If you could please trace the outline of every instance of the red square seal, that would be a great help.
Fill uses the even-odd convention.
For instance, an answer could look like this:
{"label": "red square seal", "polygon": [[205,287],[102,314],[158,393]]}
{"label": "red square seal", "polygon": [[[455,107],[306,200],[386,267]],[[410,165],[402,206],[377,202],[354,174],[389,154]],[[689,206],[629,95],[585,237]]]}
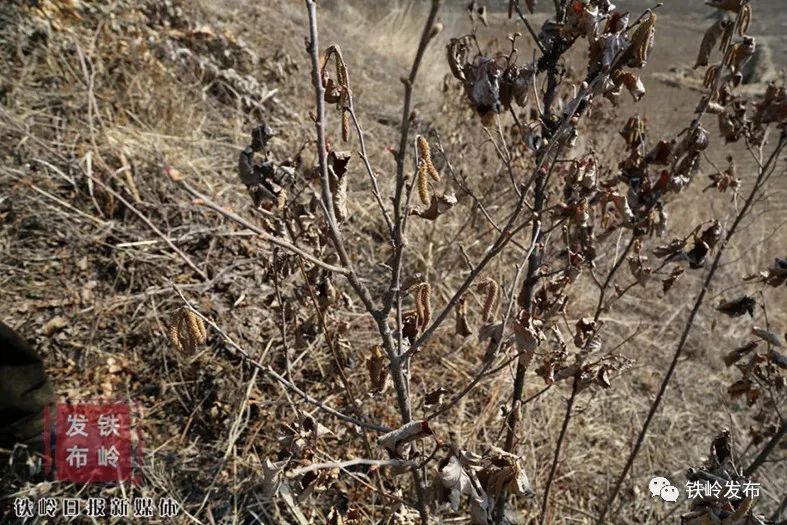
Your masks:
{"label": "red square seal", "polygon": [[[132,442],[131,420],[132,414],[129,403],[57,403],[54,432],[54,453],[55,479],[78,483],[137,482],[134,473],[134,448]],[[47,446],[47,455],[51,449]]]}

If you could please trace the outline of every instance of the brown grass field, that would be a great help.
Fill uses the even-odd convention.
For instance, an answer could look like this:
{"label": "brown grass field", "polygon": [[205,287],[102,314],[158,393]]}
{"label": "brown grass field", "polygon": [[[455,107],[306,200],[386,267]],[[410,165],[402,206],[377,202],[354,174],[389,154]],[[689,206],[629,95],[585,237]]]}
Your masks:
{"label": "brown grass field", "polygon": [[[395,385],[375,393],[367,366],[380,339],[377,327],[346,277],[323,270],[210,208],[188,186],[268,235],[291,240],[316,259],[343,266],[323,229],[311,62],[306,50],[310,22],[304,2],[292,0],[11,0],[0,3],[0,316],[42,354],[59,400],[122,399],[140,405],[145,481],[137,486],[95,486],[3,475],[0,496],[0,523],[16,523],[11,506],[16,497],[171,496],[181,504],[180,516],[143,523],[253,523],[421,523],[412,478],[389,467],[325,469],[308,482],[293,469],[360,458],[390,460],[376,440],[384,433],[344,422],[304,399],[274,376],[330,407],[391,430],[402,426]],[[751,465],[787,415],[785,370],[773,365],[771,382],[752,403],[728,390],[742,375],[737,366],[725,366],[724,355],[750,341],[755,324],[787,340],[787,289],[745,279],[787,256],[787,176],[782,152],[771,177],[725,250],[642,446],[604,521],[617,524],[679,523],[692,506],[684,492],[689,467],[702,467],[719,432],[728,429],[738,465]],[[666,268],[640,287],[626,264],[610,284],[627,291],[598,314],[601,341],[611,364],[609,385],[574,389],[570,378],[548,386],[537,369],[556,343],[549,337],[540,345],[526,374],[513,448],[536,496],[508,495],[507,523],[595,524],[621,472],[672,359],[709,267],[687,270],[671,290],[662,291]],[[430,283],[432,315],[437,316],[498,236],[485,214],[504,225],[517,200],[498,141],[505,137],[514,176],[524,182],[533,170],[535,155],[517,143],[518,129],[507,110],[485,129],[446,63],[446,44],[473,30],[463,2],[450,1],[436,15],[444,28],[428,45],[414,86],[405,172],[413,172],[415,135],[429,137],[442,191],[455,191],[459,204],[434,221],[409,216],[401,284]],[[404,86],[432,2],[322,0],[317,8],[321,50],[338,43],[350,75],[352,98],[385,207],[393,205]],[[561,152],[564,159],[579,159],[592,150],[602,166],[598,176],[612,180],[627,152],[619,130],[636,113],[647,124],[649,146],[688,127],[703,93],[702,70],[691,69],[713,9],[698,1],[667,0],[658,10],[654,47],[641,75],[648,92],[636,105],[624,89],[618,108],[600,99],[574,147]],[[416,470],[431,486],[453,447],[486,457],[503,449],[517,365],[517,350],[501,342],[494,366],[464,397],[428,422],[433,434],[407,450],[426,465]],[[664,199],[670,225],[664,238],[644,236],[642,253],[656,269],[652,248],[717,220],[727,229],[750,191],[759,166],[744,141],[727,145],[718,134],[715,114],[702,121],[713,137],[691,186]],[[466,296],[471,336],[456,336],[453,312],[409,361],[408,391],[414,420],[434,412],[426,396],[441,387],[450,400],[484,368],[489,341],[479,340],[485,291],[472,285]],[[331,147],[351,152],[346,219],[340,227],[360,282],[380,301],[388,288],[394,252],[360,155],[358,137],[342,143],[341,118],[333,103],[326,106],[326,135]],[[578,320],[593,317],[600,297],[598,283],[629,250],[630,229],[618,228],[597,235],[595,268],[586,267],[566,293],[566,305],[553,324],[567,339],[569,357],[579,354],[572,342]],[[269,143],[270,157],[286,167],[287,204],[255,207],[237,176],[239,155],[262,120],[277,133]],[[787,10],[780,0],[753,0],[750,33],[762,48],[754,80],[739,89],[757,101],[769,80],[784,85]],[[782,439],[752,477],[763,489],[740,524],[787,521],[787,440]],[[506,2],[489,2],[488,25],[477,27],[481,49],[508,53],[507,35],[517,30],[520,64],[538,51],[519,18],[506,15]],[[516,300],[512,285],[532,237],[529,223],[479,276],[500,283],[498,321]],[[168,335],[174,314],[185,307],[207,320],[205,344],[173,346]],[[584,78],[588,43],[580,39],[561,61],[567,72],[556,103],[566,105]],[[710,174],[725,169],[727,154],[736,159],[739,192],[706,190]],[[544,275],[559,271],[564,232],[559,225],[546,234]],[[647,482],[656,475],[668,477],[683,493],[674,505],[650,496]],[[430,511],[430,523],[472,523],[466,495],[456,511],[445,505]],[[758,302],[753,316],[726,317],[715,307],[746,293]],[[286,488],[270,499],[269,462],[285,461]],[[551,1],[542,0],[529,18],[537,30],[554,12]],[[618,0],[634,21],[652,3]],[[780,131],[774,125],[765,152],[776,147]],[[67,523],[66,518],[36,518],[25,523]],[[410,293],[402,295],[404,309],[416,308]],[[557,183],[547,198],[560,200],[562,187]],[[524,120],[535,106],[515,107]],[[110,518],[95,523],[142,523]],[[446,155],[435,154],[438,136]]]}

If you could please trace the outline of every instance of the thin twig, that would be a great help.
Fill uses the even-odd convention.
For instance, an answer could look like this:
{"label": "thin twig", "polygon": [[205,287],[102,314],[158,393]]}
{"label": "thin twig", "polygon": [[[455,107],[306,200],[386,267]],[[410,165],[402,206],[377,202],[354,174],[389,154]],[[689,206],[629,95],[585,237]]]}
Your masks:
{"label": "thin twig", "polygon": [[344,469],[348,467],[359,465],[364,465],[380,467],[384,467],[388,466],[400,469],[416,467],[417,463],[410,461],[398,459],[381,460],[363,459],[359,458],[337,462],[315,463],[304,467],[297,468],[287,473],[288,478],[319,470],[332,469]]}
{"label": "thin twig", "polygon": [[786,136],[782,134],[777,145],[768,160],[759,171],[757,178],[744,204],[720,245],[712,264],[705,278],[701,289],[697,296],[684,328],[668,369],[662,381],[658,392],[650,407],[648,414],[638,435],[634,446],[626,461],[625,465],[603,507],[599,517],[598,523],[603,523],[605,518],[618,494],[623,482],[628,474],[640,450],[656,412],[657,412],[674,372],[686,346],[687,341],[697,315],[719,266],[721,258],[740,224],[752,206],[756,196],[761,188],[761,183],[772,162],[779,157],[785,145]]}
{"label": "thin twig", "polygon": [[255,225],[233,212],[222,207],[216,203],[207,196],[199,192],[185,181],[180,181],[181,184],[187,192],[197,199],[199,204],[204,205],[223,216],[244,227],[255,233],[264,240],[300,256],[313,263],[327,270],[341,274],[346,274],[350,271],[344,268],[326,263],[291,243],[271,235]]}
{"label": "thin twig", "polygon": [[122,202],[126,207],[136,215],[155,233],[191,268],[205,281],[209,280],[207,274],[193,263],[189,257],[173,243],[171,239],[166,235],[142,213],[138,210],[127,200],[121,195],[99,179],[94,177],[91,173],[86,172],[86,176],[105,191]]}
{"label": "thin twig", "polygon": [[391,431],[391,428],[360,420],[342,413],[323,402],[311,396],[283,377],[268,366],[262,365],[252,358],[250,354],[231,338],[216,323],[199,312],[193,305],[182,293],[177,286],[172,286],[187,306],[198,316],[205,322],[211,326],[249,365],[260,370],[264,374],[268,375],[280,383],[286,388],[311,404],[328,414],[348,423],[379,432],[387,433]]}

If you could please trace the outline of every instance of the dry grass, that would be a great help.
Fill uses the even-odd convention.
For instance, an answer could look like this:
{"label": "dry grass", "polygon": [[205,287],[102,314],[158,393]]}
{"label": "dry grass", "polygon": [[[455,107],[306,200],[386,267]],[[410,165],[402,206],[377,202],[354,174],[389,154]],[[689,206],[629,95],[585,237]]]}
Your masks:
{"label": "dry grass", "polygon": [[[281,251],[202,206],[164,172],[174,166],[191,185],[262,227],[272,224],[264,212],[254,211],[236,176],[237,155],[262,117],[279,133],[270,146],[275,159],[290,158],[301,167],[296,185],[306,196],[318,186],[308,175],[314,164],[311,86],[303,39],[308,27],[300,2],[146,2],[84,2],[82,9],[35,11],[22,1],[0,5],[0,164],[0,259],[3,320],[18,329],[42,353],[60,398],[119,397],[143,404],[147,484],[123,490],[146,495],[170,494],[185,505],[181,523],[289,522],[295,519],[285,503],[277,510],[264,499],[263,462],[280,450],[276,439],[311,415],[332,431],[316,443],[314,462],[367,457],[364,441],[378,437],[323,415],[264,372],[269,367],[328,405],[352,412],[341,378],[344,373],[367,419],[395,429],[399,422],[391,389],[372,396],[365,359],[378,334],[342,279],[325,331],[297,264],[280,280],[274,276],[286,261]],[[745,341],[749,319],[717,322],[711,307],[741,289],[741,277],[766,267],[787,245],[784,223],[787,184],[782,174],[727,254],[659,414],[619,499],[616,523],[676,522],[678,513],[650,499],[646,483],[655,474],[667,474],[680,484],[686,467],[700,463],[718,429],[727,426],[742,451],[753,416],[742,402],[730,402],[725,389],[737,375],[723,365],[722,354]],[[600,319],[606,323],[604,345],[620,348],[631,363],[609,389],[581,392],[553,488],[553,524],[590,523],[621,468],[666,367],[700,283],[700,274],[687,274],[670,294],[636,288]],[[353,83],[356,102],[384,195],[391,195],[396,164],[386,148],[397,143],[402,77],[410,66],[425,10],[415,2],[398,2],[395,8],[369,12],[361,1],[342,6],[326,1],[321,13],[322,44],[341,44]],[[463,13],[453,5],[443,17],[444,31],[427,54],[417,93],[412,134],[439,133],[448,159],[493,215],[501,217],[511,206],[506,170],[454,85],[444,92],[444,43],[467,30]],[[449,221],[413,223],[409,263],[403,273],[430,283],[433,308],[441,309],[463,278],[465,263],[459,245],[476,261],[494,234],[466,196]],[[504,420],[500,409],[509,406],[515,362],[483,381],[456,406],[430,424],[437,435],[475,451],[501,442]],[[466,385],[481,365],[486,345],[473,336],[461,340],[445,329],[415,356],[411,388],[415,413],[424,415],[423,398],[440,386],[453,393]],[[385,270],[373,263],[391,256],[361,163],[352,166],[349,200],[351,217],[344,227],[365,283],[376,292],[384,289]],[[570,388],[562,383],[527,403],[518,448],[536,493],[546,480]],[[300,506],[318,524],[346,496],[364,524],[390,520],[402,495],[375,475],[354,474],[324,488]],[[616,130],[637,110],[668,137],[685,124],[698,96],[651,82],[642,108],[628,105],[605,115],[604,125]],[[705,194],[697,183],[672,201],[672,229],[684,236],[698,223],[733,213],[728,195]],[[176,351],[168,341],[169,319],[186,301],[208,321],[208,342],[193,354]],[[15,495],[110,494],[119,490],[3,479],[3,493]],[[757,473],[764,489],[758,512],[773,514],[787,487],[787,463],[768,463]],[[598,290],[589,278],[571,291],[566,327],[595,308]],[[513,252],[492,262],[485,275],[507,288],[521,252]],[[787,330],[783,290],[764,291],[770,325]],[[626,242],[616,233],[599,249],[599,275],[607,271]],[[623,140],[617,134],[589,142],[598,151],[623,151]],[[479,327],[484,293],[473,291],[468,301],[471,323]],[[521,500],[516,510],[522,520],[536,519],[539,505]],[[543,380],[531,373],[526,377],[525,400],[543,390]],[[329,140],[340,143],[340,118],[329,108]],[[490,39],[510,29],[508,23],[485,30]],[[721,165],[726,152],[716,147],[708,156]],[[661,57],[655,52],[652,68],[663,66],[672,58]],[[460,189],[444,176],[441,189]],[[753,164],[741,161],[743,180]],[[48,0],[41,9],[69,3]],[[528,230],[515,240],[527,246]]]}

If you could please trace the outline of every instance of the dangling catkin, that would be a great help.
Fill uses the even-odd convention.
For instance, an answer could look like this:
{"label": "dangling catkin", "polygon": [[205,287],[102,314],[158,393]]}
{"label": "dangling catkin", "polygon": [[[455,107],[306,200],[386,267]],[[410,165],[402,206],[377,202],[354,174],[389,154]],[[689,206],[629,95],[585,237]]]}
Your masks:
{"label": "dangling catkin", "polygon": [[431,287],[429,283],[422,283],[418,288],[416,294],[416,309],[418,313],[420,329],[423,329],[427,326],[431,319],[432,312],[431,303]]}
{"label": "dangling catkin", "polygon": [[184,310],[184,315],[188,329],[189,334],[192,339],[200,344],[204,343],[207,335],[203,320],[191,309]]}
{"label": "dangling catkin", "polygon": [[430,205],[430,194],[429,183],[426,174],[426,169],[424,165],[420,165],[417,174],[417,182],[419,197],[422,203],[426,205]]}
{"label": "dangling catkin", "polygon": [[177,324],[173,324],[169,327],[168,332],[170,340],[173,345],[177,350],[182,351],[183,347],[179,339],[179,330]]}
{"label": "dangling catkin", "polygon": [[342,125],[341,129],[343,142],[348,142],[350,133],[350,118],[348,111],[344,110],[342,113]]}
{"label": "dangling catkin", "polygon": [[748,30],[751,22],[752,12],[751,5],[747,3],[741,7],[741,11],[737,20],[736,29],[739,36],[743,36]]}
{"label": "dangling catkin", "polygon": [[648,18],[643,21],[635,30],[631,38],[631,45],[634,55],[632,65],[639,67],[645,63],[648,57],[648,53],[653,43],[653,33],[657,17],[655,13],[651,12]]}
{"label": "dangling catkin", "polygon": [[338,46],[336,46],[336,56],[335,60],[336,64],[336,68],[337,82],[341,89],[339,104],[340,109],[344,108],[348,103],[349,93],[347,69]]}
{"label": "dangling catkin", "polygon": [[174,346],[179,350],[184,350],[193,353],[199,345],[205,344],[207,337],[207,333],[202,319],[194,311],[189,308],[182,308],[174,315],[172,324],[169,328],[169,336]]}
{"label": "dangling catkin", "polygon": [[420,160],[420,164],[435,182],[440,182],[440,176],[432,162],[430,148],[429,144],[424,137],[419,135],[417,138],[417,144]]}
{"label": "dangling catkin", "polygon": [[494,280],[490,278],[479,285],[479,289],[480,289],[486,292],[484,303],[482,316],[485,322],[490,322],[495,311],[499,300],[499,284]]}

